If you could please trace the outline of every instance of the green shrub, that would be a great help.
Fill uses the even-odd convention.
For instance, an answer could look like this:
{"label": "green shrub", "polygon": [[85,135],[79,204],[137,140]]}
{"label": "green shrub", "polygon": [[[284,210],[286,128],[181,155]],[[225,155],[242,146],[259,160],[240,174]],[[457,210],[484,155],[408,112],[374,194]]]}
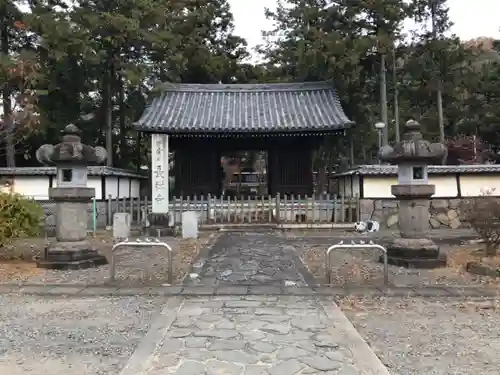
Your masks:
{"label": "green shrub", "polygon": [[10,194],[0,193],[0,245],[4,245],[9,244],[14,238],[30,237],[39,235],[40,231],[40,223],[43,217],[43,210],[35,201],[26,198],[18,194]]}

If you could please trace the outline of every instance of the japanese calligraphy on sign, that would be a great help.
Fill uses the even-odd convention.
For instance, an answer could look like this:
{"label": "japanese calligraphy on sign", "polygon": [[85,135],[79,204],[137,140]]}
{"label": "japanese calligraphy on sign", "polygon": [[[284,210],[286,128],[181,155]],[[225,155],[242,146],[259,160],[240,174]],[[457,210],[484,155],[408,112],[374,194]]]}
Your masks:
{"label": "japanese calligraphy on sign", "polygon": [[169,197],[169,162],[168,157],[169,153],[168,144],[168,135],[158,134],[153,134],[152,137],[152,209],[153,213],[160,213],[164,214],[168,213]]}

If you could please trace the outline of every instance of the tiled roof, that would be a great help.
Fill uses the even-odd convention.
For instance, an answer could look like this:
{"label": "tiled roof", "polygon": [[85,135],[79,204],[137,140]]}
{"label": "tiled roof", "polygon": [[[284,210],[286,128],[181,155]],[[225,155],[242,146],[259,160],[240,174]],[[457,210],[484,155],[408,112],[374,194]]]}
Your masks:
{"label": "tiled roof", "polygon": [[[7,168],[0,168],[0,176],[48,176],[56,174],[56,167],[42,167],[29,167]],[[126,177],[130,177],[142,179],[146,179],[149,178],[145,175],[122,169],[103,166],[89,166],[88,171],[89,175],[94,176],[107,176]]]}
{"label": "tiled roof", "polygon": [[[433,165],[429,166],[428,171],[431,174],[463,173],[500,173],[500,165],[494,164],[481,164],[479,165]],[[397,166],[393,165],[361,165],[349,171],[341,173],[335,175],[335,177],[350,175],[397,175]]]}
{"label": "tiled roof", "polygon": [[162,91],[161,95],[155,98],[134,126],[139,130],[172,134],[192,133],[260,133],[279,132],[336,131],[344,129],[352,124],[345,114],[331,82],[262,84],[187,84],[171,85]]}

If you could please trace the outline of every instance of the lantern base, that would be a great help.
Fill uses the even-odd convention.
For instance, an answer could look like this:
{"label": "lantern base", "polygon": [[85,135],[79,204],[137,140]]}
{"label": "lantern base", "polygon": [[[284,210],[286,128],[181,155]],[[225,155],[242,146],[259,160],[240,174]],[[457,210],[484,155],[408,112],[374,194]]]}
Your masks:
{"label": "lantern base", "polygon": [[[445,254],[440,253],[439,248],[432,240],[428,239],[396,238],[387,243],[387,247],[388,263],[399,267],[421,269],[431,269],[445,267],[447,263],[447,258]],[[383,257],[380,257],[379,261],[383,262]]]}
{"label": "lantern base", "polygon": [[147,216],[147,226],[144,231],[147,235],[151,237],[164,236],[174,236],[173,220],[169,214],[164,214],[152,213]]}
{"label": "lantern base", "polygon": [[45,257],[37,263],[37,267],[46,269],[65,270],[72,270],[94,268],[108,264],[108,262],[105,256],[99,254],[88,241],[79,241],[75,242],[56,242],[50,245],[46,250]]}

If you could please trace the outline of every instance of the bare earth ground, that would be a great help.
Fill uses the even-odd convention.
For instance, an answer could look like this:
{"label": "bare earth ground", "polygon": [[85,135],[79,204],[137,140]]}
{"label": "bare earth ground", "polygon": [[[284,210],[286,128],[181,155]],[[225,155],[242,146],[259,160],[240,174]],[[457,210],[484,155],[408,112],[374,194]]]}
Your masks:
{"label": "bare earth ground", "polygon": [[467,301],[408,298],[385,298],[366,300],[351,297],[337,302],[344,313],[393,375],[495,375],[499,373],[500,363],[500,311],[493,301]]}
{"label": "bare earth ground", "polygon": [[[31,238],[16,241],[13,245],[5,249],[0,248],[0,275],[0,282],[11,282],[19,281],[31,283],[45,283],[49,284],[62,283],[95,284],[103,284],[108,281],[109,273],[109,265],[91,269],[71,271],[58,271],[39,269],[32,260],[33,256],[39,256],[43,250],[46,242],[43,238]],[[163,248],[138,248],[126,247],[119,250],[116,257],[116,279],[122,283],[131,284],[137,284],[146,283],[150,285],[167,283],[167,254]],[[184,276],[188,271],[192,262],[196,257],[203,246],[208,242],[213,234],[209,232],[200,232],[199,238],[195,240],[189,239],[184,240],[172,237],[161,238],[172,247],[174,255],[173,260],[174,284],[180,284]],[[96,249],[110,260],[113,243],[112,232],[101,231],[95,237],[88,237]]]}
{"label": "bare earth ground", "polygon": [[123,298],[52,298],[44,297],[1,295],[0,301],[0,374],[17,375],[90,375],[105,375],[118,374],[133,352],[136,346],[146,333],[155,314],[161,307],[163,300],[131,297]]}
{"label": "bare earth ground", "polygon": [[[397,285],[410,285],[414,286],[433,285],[482,285],[495,286],[500,285],[499,280],[470,274],[465,268],[468,261],[480,261],[492,264],[500,264],[500,256],[487,259],[483,257],[482,251],[477,251],[482,245],[449,245],[441,246],[441,251],[446,252],[448,256],[448,267],[432,270],[407,269],[389,265],[389,283]],[[360,286],[365,285],[383,285],[383,264],[378,262],[379,254],[369,250],[333,250],[331,254],[332,278],[331,284],[338,285]],[[294,244],[306,266],[320,283],[325,283],[325,251],[331,243],[319,240],[309,240],[306,236],[302,241]]]}

